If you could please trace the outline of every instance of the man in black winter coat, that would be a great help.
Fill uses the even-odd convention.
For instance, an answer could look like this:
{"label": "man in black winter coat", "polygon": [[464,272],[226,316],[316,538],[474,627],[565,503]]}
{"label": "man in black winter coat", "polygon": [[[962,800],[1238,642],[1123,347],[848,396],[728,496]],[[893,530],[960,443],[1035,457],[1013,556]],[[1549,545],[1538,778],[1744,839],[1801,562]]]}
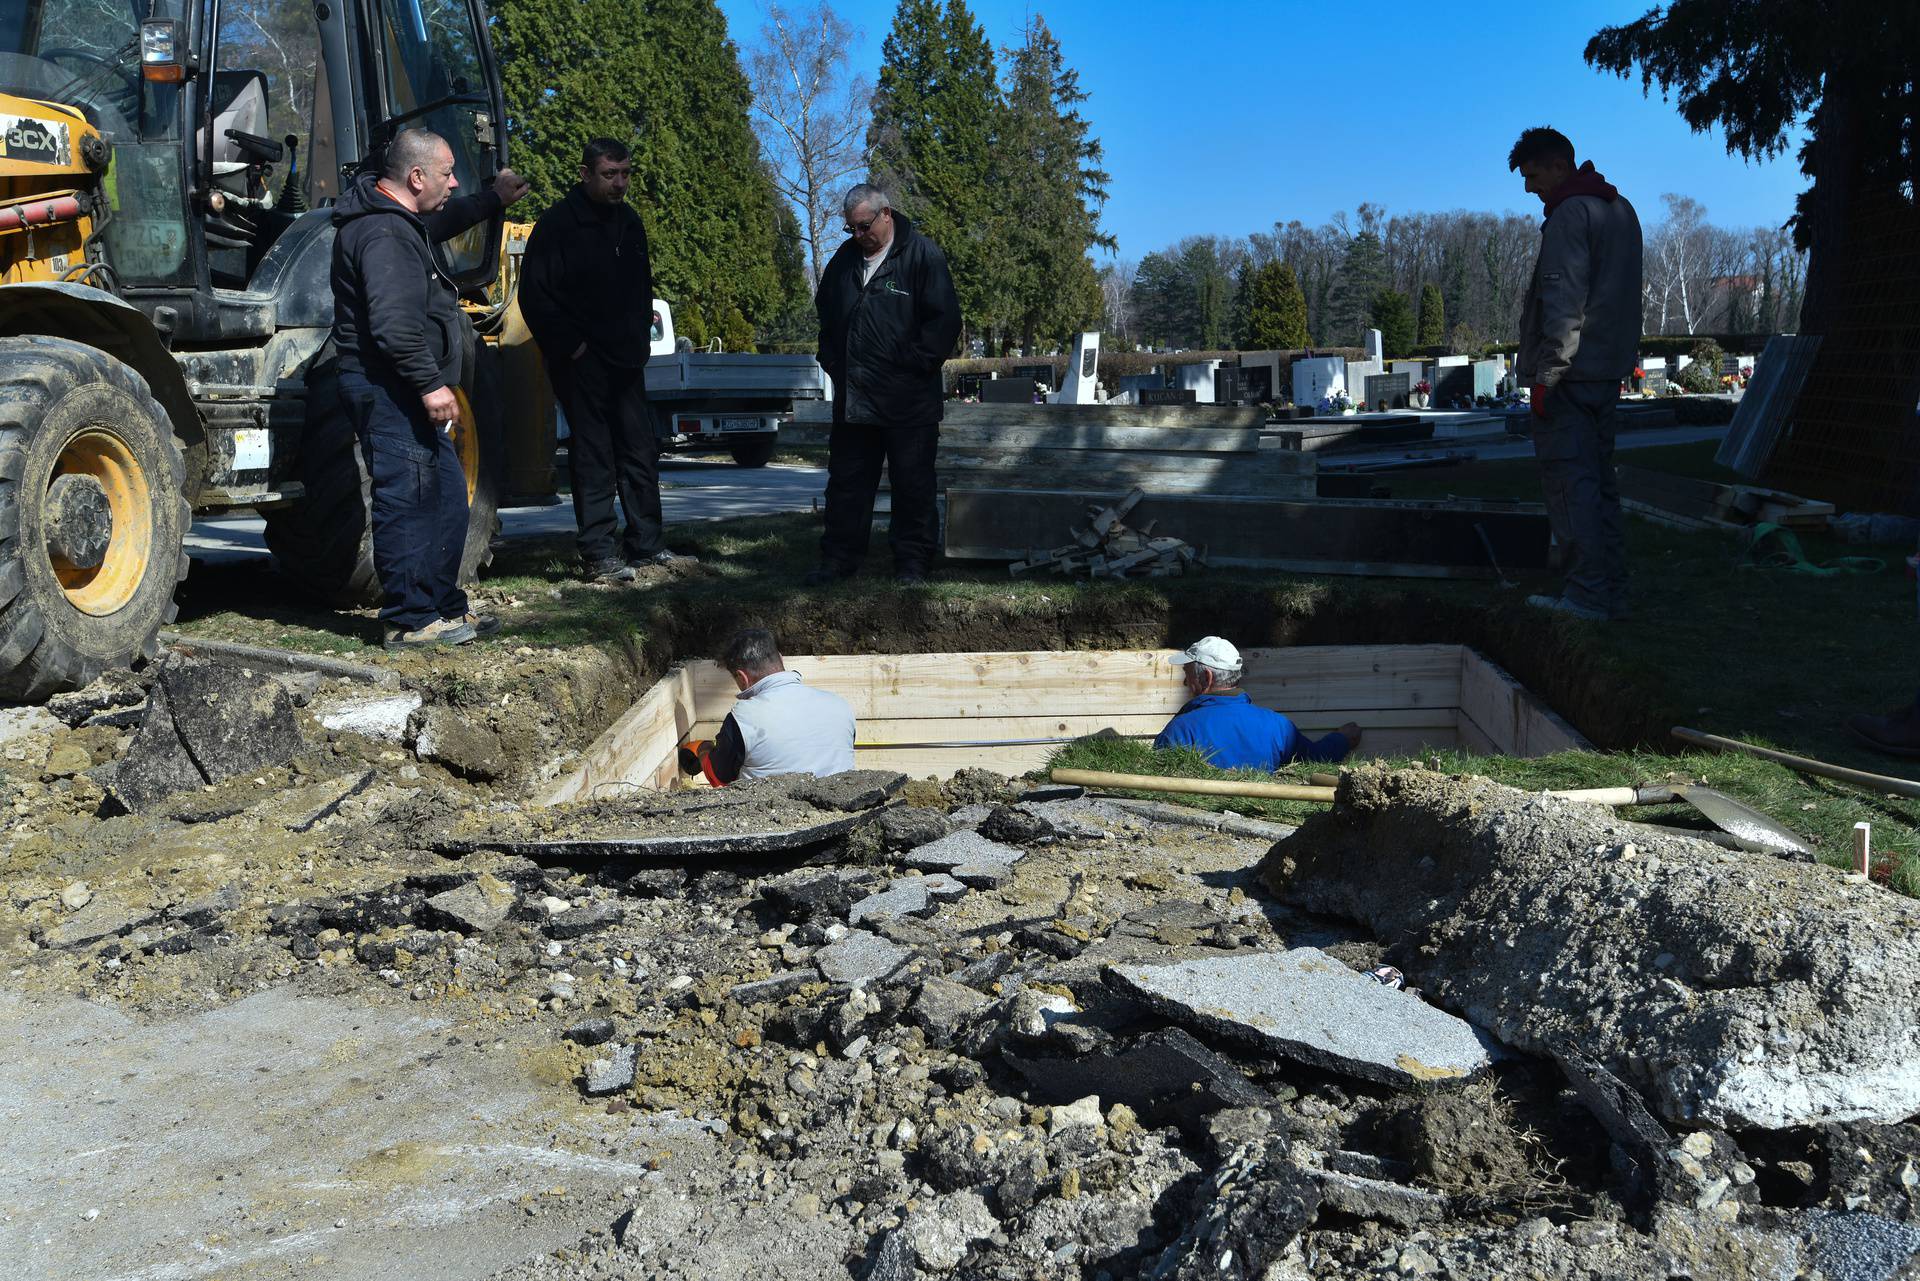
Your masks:
{"label": "man in black winter coat", "polygon": [[[596,138],[585,145],[578,186],[540,217],[524,254],[519,293],[521,312],[540,348],[569,427],[568,461],[580,553],[589,577],[601,582],[633,582],[638,568],[682,559],[664,547],[658,476],[658,442],[646,396],[644,372],[650,353],[653,312],[653,287],[647,238],[641,219],[626,202],[632,167],[628,147],[614,139]],[[617,491],[626,522],[617,541],[614,502]]]}
{"label": "man in black winter coat", "polygon": [[457,580],[468,524],[466,480],[448,431],[460,415],[455,394],[467,349],[466,326],[453,285],[439,269],[430,247],[491,218],[529,189],[511,170],[502,169],[487,192],[454,200],[454,159],[446,141],[427,130],[409,130],[388,145],[380,174],[362,173],[334,206],[335,240],[331,270],[340,394],[358,436],[371,478],[371,535],[374,564],[381,583],[381,614],[387,648],[460,644],[498,629],[498,619],[473,614]]}
{"label": "man in black winter coat", "polygon": [[850,190],[843,204],[849,238],[832,257],[818,286],[819,362],[834,381],[834,410],[820,567],[807,576],[813,586],[855,574],[867,547],[876,492],[884,464],[891,476],[892,506],[889,535],[898,582],[921,583],[938,548],[934,462],[944,399],[941,370],[961,330],[961,315],[944,252],[891,208],[885,192],[863,183]]}

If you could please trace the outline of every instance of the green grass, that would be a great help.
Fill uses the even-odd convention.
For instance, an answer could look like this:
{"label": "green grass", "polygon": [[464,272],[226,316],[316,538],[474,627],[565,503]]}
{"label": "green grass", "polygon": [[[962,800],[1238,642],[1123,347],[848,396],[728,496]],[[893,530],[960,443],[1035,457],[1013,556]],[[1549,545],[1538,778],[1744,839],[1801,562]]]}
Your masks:
{"label": "green grass", "polygon": [[[1539,502],[1544,501],[1536,462],[1531,457],[1487,460],[1379,473],[1376,482],[1397,499],[1483,498]],[[1736,473],[1712,462],[1720,442],[1708,441],[1634,449],[1616,454],[1616,461],[1630,466],[1729,484],[1747,483]]]}

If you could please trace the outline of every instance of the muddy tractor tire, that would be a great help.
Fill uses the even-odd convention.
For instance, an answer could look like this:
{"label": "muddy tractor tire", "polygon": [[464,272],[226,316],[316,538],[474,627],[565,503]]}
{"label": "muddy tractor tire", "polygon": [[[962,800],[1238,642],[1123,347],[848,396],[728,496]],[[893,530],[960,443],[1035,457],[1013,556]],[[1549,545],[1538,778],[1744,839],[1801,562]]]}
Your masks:
{"label": "muddy tractor tire", "polygon": [[743,468],[757,468],[766,466],[775,451],[777,435],[764,435],[732,444],[729,451],[734,462]]}
{"label": "muddy tractor tire", "polygon": [[[370,476],[348,412],[338,392],[337,368],[328,350],[309,375],[298,474],[306,492],[303,500],[264,510],[266,540],[282,574],[326,602],[345,608],[378,603],[381,586],[373,563],[370,530]],[[457,389],[462,413],[453,435],[468,483],[469,517],[459,581],[467,586],[492,559],[491,543],[500,526],[497,510],[505,479],[504,420],[497,355],[486,344],[478,344],[468,383]]]}
{"label": "muddy tractor tire", "polygon": [[174,592],[189,566],[184,543],[191,519],[185,491],[184,459],[167,416],[139,372],[87,344],[49,337],[0,338],[0,699],[33,701],[89,683],[104,670],[158,655],[158,630],[176,615]]}

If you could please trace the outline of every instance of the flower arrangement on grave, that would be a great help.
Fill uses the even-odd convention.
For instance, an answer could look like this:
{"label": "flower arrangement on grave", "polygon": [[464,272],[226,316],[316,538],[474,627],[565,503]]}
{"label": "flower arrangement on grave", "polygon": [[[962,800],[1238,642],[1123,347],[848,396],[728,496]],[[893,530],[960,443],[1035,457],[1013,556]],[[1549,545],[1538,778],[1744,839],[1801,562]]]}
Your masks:
{"label": "flower arrangement on grave", "polygon": [[1345,415],[1353,412],[1353,403],[1345,391],[1332,391],[1327,396],[1322,398],[1317,407],[1317,412],[1324,415]]}
{"label": "flower arrangement on grave", "polygon": [[1432,389],[1430,381],[1423,378],[1416,383],[1412,389],[1413,392],[1425,395],[1431,393]]}

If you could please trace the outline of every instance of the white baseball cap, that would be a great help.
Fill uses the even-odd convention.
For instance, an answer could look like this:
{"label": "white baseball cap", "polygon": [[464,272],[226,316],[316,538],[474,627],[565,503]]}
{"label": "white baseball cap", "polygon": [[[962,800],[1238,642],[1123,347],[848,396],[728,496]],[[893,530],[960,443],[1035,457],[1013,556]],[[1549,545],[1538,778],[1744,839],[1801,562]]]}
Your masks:
{"label": "white baseball cap", "polygon": [[1215,636],[1207,636],[1170,658],[1169,662],[1175,666],[1183,666],[1189,663],[1197,663],[1219,672],[1236,673],[1242,669],[1241,655],[1234,645],[1222,638]]}

